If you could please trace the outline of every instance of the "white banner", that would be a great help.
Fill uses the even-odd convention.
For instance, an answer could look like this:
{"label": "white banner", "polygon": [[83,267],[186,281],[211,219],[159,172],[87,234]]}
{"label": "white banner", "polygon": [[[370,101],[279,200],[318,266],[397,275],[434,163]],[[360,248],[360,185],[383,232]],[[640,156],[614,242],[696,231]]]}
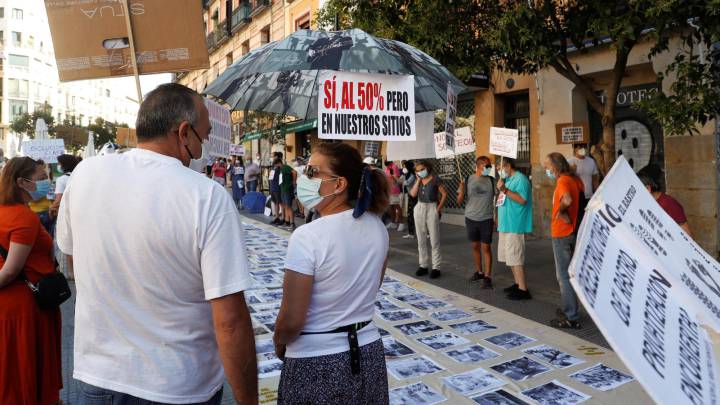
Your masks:
{"label": "white banner", "polygon": [[720,329],[720,265],[685,234],[648,193],[625,159],[621,156],[589,203],[579,234],[576,250],[570,268],[571,282],[581,301],[609,342],[654,400],[661,404],[718,404],[719,373],[718,364],[718,340]]}
{"label": "white banner", "polygon": [[46,163],[57,163],[57,157],[65,153],[64,139],[43,139],[41,140],[35,140],[23,141],[22,146],[23,154],[34,159],[41,159]]}
{"label": "white banner", "polygon": [[229,154],[235,156],[244,156],[245,154],[245,146],[240,144],[230,144],[229,147]]}
{"label": "white banner", "polygon": [[455,120],[457,108],[457,94],[452,87],[451,83],[448,82],[446,100],[447,107],[446,111],[445,134],[445,147],[454,153],[455,141],[454,143],[455,133]]}
{"label": "white banner", "polygon": [[516,159],[517,155],[518,142],[519,134],[517,129],[491,127],[490,132],[490,138],[489,149],[490,153],[497,156],[501,156]]}
{"label": "white banner", "polygon": [[209,136],[210,142],[204,147],[208,149],[210,157],[228,157],[230,153],[231,135],[231,118],[230,111],[217,102],[206,98],[205,104],[209,112],[209,117],[212,130]]}
{"label": "white banner", "polygon": [[458,155],[466,153],[475,153],[476,147],[473,137],[471,127],[463,127],[455,130],[454,142],[455,146],[454,148],[455,154],[453,150],[447,147],[446,142],[446,132],[442,132],[434,134],[435,144],[435,157],[439,159],[444,158],[452,157],[456,154]]}
{"label": "white banner", "polygon": [[416,141],[415,115],[414,76],[372,74],[329,71],[321,71],[318,78],[318,135],[320,139],[334,139],[380,141]]}

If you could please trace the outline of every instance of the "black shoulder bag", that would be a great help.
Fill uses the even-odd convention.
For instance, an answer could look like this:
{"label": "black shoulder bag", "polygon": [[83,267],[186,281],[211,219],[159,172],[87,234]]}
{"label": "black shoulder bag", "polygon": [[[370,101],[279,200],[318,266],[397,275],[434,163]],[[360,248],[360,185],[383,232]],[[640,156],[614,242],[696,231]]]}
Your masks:
{"label": "black shoulder bag", "polygon": [[[70,298],[72,294],[68,283],[64,275],[60,271],[56,271],[51,274],[43,278],[35,284],[31,283],[22,272],[19,276],[25,283],[31,291],[39,307],[44,310],[50,310],[58,308],[64,302]],[[7,261],[8,252],[0,245],[0,254]]]}

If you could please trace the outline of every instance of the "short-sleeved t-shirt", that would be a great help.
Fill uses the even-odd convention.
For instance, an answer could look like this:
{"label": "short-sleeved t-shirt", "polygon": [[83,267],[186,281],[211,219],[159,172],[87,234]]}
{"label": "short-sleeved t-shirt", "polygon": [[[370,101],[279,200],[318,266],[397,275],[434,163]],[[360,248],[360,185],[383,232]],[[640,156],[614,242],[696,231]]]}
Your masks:
{"label": "short-sleeved t-shirt", "polygon": [[584,192],[587,199],[591,198],[593,194],[593,190],[592,177],[598,175],[599,173],[595,160],[589,156],[582,159],[575,157],[571,157],[568,161],[571,165],[575,165],[576,169],[576,173],[580,178],[583,184]]}
{"label": "short-sleeved t-shirt", "polygon": [[391,194],[396,195],[401,194],[402,191],[400,185],[397,181],[400,175],[400,171],[398,167],[394,164],[385,168],[385,173],[391,178],[389,179],[391,186]]}
{"label": "short-sleeved t-shirt", "polygon": [[[389,249],[389,235],[380,218],[375,214],[367,212],[358,218],[353,218],[351,209],[340,213],[323,217],[297,228],[290,238],[285,269],[314,277],[312,295],[303,331],[310,332],[327,331],[355,323],[371,320],[375,309],[374,305],[381,281],[382,268]],[[321,356],[349,351],[347,333],[329,334],[301,335],[287,346],[286,356],[292,358]],[[359,331],[358,338],[360,346],[379,340],[380,336],[375,326],[371,324]]]}
{"label": "short-sleeved t-shirt", "polygon": [[468,177],[466,185],[465,210],[465,217],[474,221],[485,221],[494,217],[494,207],[496,190],[495,183],[492,177],[488,176],[482,176],[472,175]]}
{"label": "short-sleeved t-shirt", "polygon": [[[39,217],[26,206],[19,204],[13,205],[0,205],[0,245],[8,251],[11,242],[24,245],[33,246],[23,268],[23,272],[31,282],[37,282],[45,275],[54,272],[53,245],[52,239],[45,229],[41,226]],[[0,266],[4,263],[4,259],[0,255]]]}
{"label": "short-sleeved t-shirt", "polygon": [[256,163],[252,162],[247,166],[246,171],[246,180],[249,181],[256,181],[259,173],[260,173],[260,169],[258,165]]}
{"label": "short-sleeved t-shirt", "polygon": [[216,163],[213,167],[213,176],[218,177],[225,177],[227,171],[225,165],[221,163]]}
{"label": "short-sleeved t-shirt", "polygon": [[680,225],[687,223],[687,218],[685,214],[684,210],[682,206],[677,200],[670,196],[662,192],[657,200],[656,200],[663,209],[674,221]]}
{"label": "short-sleeved t-shirt", "polygon": [[237,208],[230,195],[221,185],[182,165],[178,159],[143,149],[135,149],[122,154],[113,154],[85,159],[73,172],[73,179],[62,198],[57,225],[57,244],[63,252],[73,256],[77,293],[75,316],[74,378],[92,385],[163,403],[206,402],[223,386],[224,375],[215,337],[210,300],[236,293],[251,287],[243,227]]}
{"label": "short-sleeved t-shirt", "polygon": [[281,170],[282,182],[278,185],[280,185],[280,189],[282,193],[288,194],[293,192],[293,169],[288,165],[284,165]]}
{"label": "short-sleeved t-shirt", "polygon": [[269,191],[272,192],[279,193],[281,190],[279,181],[281,173],[281,168],[275,167],[273,167],[270,172],[271,178],[270,177]]}
{"label": "short-sleeved t-shirt", "polygon": [[526,202],[525,206],[507,197],[504,202],[498,209],[498,232],[505,233],[517,233],[519,234],[532,232],[532,192],[531,185],[527,177],[523,173],[516,171],[514,175],[505,180],[505,185],[509,190],[519,194]]}
{"label": "short-sleeved t-shirt", "polygon": [[[551,226],[551,237],[556,238],[560,238],[570,236],[574,232],[578,217],[579,203],[579,196],[583,189],[583,182],[576,177],[568,175],[562,175],[557,179],[557,183],[553,195],[553,200]],[[568,192],[572,199],[571,205],[567,208],[567,213],[571,221],[569,224],[556,217],[559,211],[561,198]]]}
{"label": "short-sleeved t-shirt", "polygon": [[56,181],[55,194],[63,194],[69,183],[71,178],[70,174],[66,173],[59,177]]}

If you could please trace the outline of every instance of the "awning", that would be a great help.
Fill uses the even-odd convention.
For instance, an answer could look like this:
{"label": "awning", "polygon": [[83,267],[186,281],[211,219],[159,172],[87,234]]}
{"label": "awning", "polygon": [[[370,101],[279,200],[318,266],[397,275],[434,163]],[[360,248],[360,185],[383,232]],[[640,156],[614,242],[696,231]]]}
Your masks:
{"label": "awning", "polygon": [[258,139],[260,139],[269,135],[272,131],[272,129],[268,129],[264,130],[252,132],[245,134],[241,140],[241,142],[246,142]]}
{"label": "awning", "polygon": [[315,119],[310,119],[294,121],[283,126],[281,126],[281,131],[286,132],[284,133],[292,132],[294,133],[306,131],[312,129],[317,128],[317,118],[313,118]]}

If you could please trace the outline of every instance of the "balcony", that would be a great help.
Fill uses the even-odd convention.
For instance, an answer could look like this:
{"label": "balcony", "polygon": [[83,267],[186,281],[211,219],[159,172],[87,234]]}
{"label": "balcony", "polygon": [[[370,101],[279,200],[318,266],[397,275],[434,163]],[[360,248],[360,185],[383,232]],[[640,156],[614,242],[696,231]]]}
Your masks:
{"label": "balcony", "polygon": [[271,2],[270,0],[256,0],[255,2],[255,6],[252,11],[250,15],[250,17],[254,17],[258,15],[264,11],[270,8]]}
{"label": "balcony", "polygon": [[225,21],[219,23],[217,27],[206,37],[206,44],[209,51],[213,51],[219,47],[228,40],[229,36],[227,29],[227,25]]}
{"label": "balcony", "polygon": [[248,24],[251,20],[250,13],[251,15],[251,6],[249,2],[244,2],[233,12],[231,20],[231,33],[233,34],[237,32],[240,28]]}

